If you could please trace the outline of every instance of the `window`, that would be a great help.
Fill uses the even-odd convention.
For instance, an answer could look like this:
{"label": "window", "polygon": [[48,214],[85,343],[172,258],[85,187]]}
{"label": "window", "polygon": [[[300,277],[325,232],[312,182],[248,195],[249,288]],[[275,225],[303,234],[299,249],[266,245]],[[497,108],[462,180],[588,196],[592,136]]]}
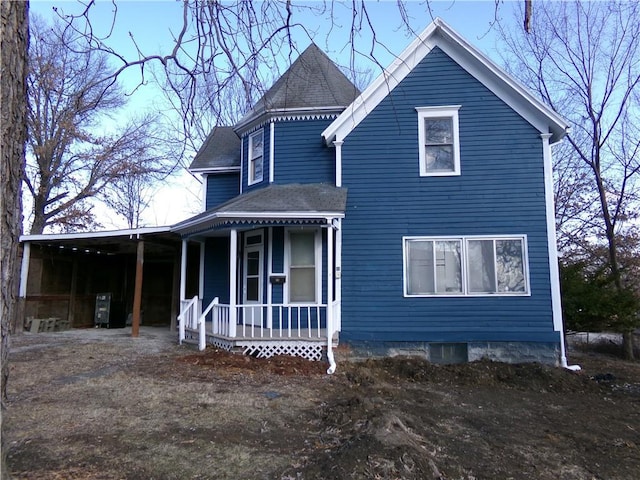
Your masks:
{"label": "window", "polygon": [[526,240],[524,236],[511,237],[466,237],[448,238],[404,237],[404,250],[405,296],[479,295],[527,295],[529,291],[526,262]]}
{"label": "window", "polygon": [[316,259],[316,231],[291,231],[289,234],[289,277],[288,281],[289,289],[289,301],[293,303],[310,303],[316,301],[317,282]]}
{"label": "window", "polygon": [[264,142],[263,129],[250,135],[249,139],[248,179],[248,185],[251,185],[263,181],[263,164]]}
{"label": "window", "polygon": [[418,129],[420,172],[420,176],[441,176],[460,175],[459,133],[458,120],[458,111],[461,106],[448,106],[444,107],[417,107],[418,117]]}

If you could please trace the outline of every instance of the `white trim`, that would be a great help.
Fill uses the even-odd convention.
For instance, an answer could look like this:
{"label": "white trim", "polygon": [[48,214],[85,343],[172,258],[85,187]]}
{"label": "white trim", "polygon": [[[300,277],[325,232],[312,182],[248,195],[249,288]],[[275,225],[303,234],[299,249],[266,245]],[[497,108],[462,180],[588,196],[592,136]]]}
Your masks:
{"label": "white trim", "polygon": [[334,230],[331,224],[326,230],[327,234],[327,275],[326,279],[327,283],[327,299],[326,320],[327,342],[327,355],[330,365],[327,371],[328,374],[333,374],[336,368],[336,364],[332,349],[333,345],[334,320],[333,315],[333,307],[334,301],[333,297],[334,277],[334,263],[333,259],[334,251]]}
{"label": "white trim", "polygon": [[237,229],[231,229],[230,234],[230,245],[229,280],[229,303],[230,307],[229,316],[229,334],[232,338],[236,336],[237,312],[237,287],[238,289],[237,280]]}
{"label": "white trim", "polygon": [[186,300],[186,281],[187,259],[187,255],[188,245],[187,240],[183,239],[181,243],[181,263],[180,286],[180,301],[182,302]]}
{"label": "white trim", "polygon": [[342,292],[342,219],[336,219],[336,230],[335,253],[336,260],[335,263],[335,293],[336,301],[339,307],[336,312],[337,316],[334,319],[335,328],[337,331],[341,331],[341,314]]}
{"label": "white trim", "polygon": [[[443,106],[415,107],[418,114],[418,136],[419,158],[419,166],[420,176],[459,176],[461,172],[460,147],[459,136],[459,119],[458,112],[462,105],[453,105],[451,106]],[[451,171],[428,171],[426,167],[426,152],[425,150],[426,144],[424,123],[426,119],[433,118],[443,118],[441,117],[451,118],[452,122],[454,169]]]}
{"label": "white trim", "polygon": [[322,135],[328,146],[337,137],[344,139],[436,46],[440,48],[463,68],[477,79],[512,108],[543,133],[552,130],[554,141],[561,140],[568,128],[568,122],[538,99],[523,85],[509,75],[452,29],[441,18],[436,18],[371,84],[342,114],[323,131]]}
{"label": "white trim", "polygon": [[[466,298],[487,297],[526,297],[531,296],[530,274],[529,265],[527,234],[522,234],[506,235],[503,234],[499,235],[469,235],[427,236],[402,236],[403,262],[403,296],[406,298],[443,298],[462,297]],[[523,274],[525,282],[525,291],[509,293],[503,292],[488,293],[468,291],[468,259],[467,254],[469,240],[521,240],[523,249]],[[449,294],[436,293],[430,294],[408,294],[407,269],[407,242],[412,240],[435,241],[460,241],[461,249],[461,272],[462,292]]]}
{"label": "white trim", "polygon": [[564,368],[568,368],[565,346],[562,309],[562,302],[559,277],[559,270],[557,244],[555,218],[554,197],[553,166],[552,152],[550,142],[552,134],[541,134],[543,147],[545,194],[547,237],[551,291],[552,311],[554,331],[559,332],[561,349],[560,362]]}
{"label": "white trim", "polygon": [[274,154],[275,144],[274,136],[275,128],[275,122],[271,121],[270,124],[270,136],[269,143],[270,147],[269,152],[269,183],[274,183],[275,165],[274,161],[275,157],[275,152]]}
{"label": "white trim", "polygon": [[[315,304],[322,304],[322,273],[323,269],[322,258],[322,233],[321,229],[314,227],[310,228],[304,227],[290,227],[285,229],[284,271],[287,276],[287,281],[284,286],[283,293],[283,298],[284,302],[294,305],[301,303],[306,304],[310,303]],[[290,274],[290,258],[291,252],[290,233],[298,233],[302,231],[314,233],[315,276],[315,300],[312,302],[307,301],[301,302],[292,302],[290,299],[290,291],[289,286],[291,281]]]}
{"label": "white trim", "polygon": [[342,187],[342,146],[344,142],[336,140],[332,143],[335,147],[335,183],[336,187]]}
{"label": "white trim", "polygon": [[27,286],[29,269],[30,257],[31,246],[30,242],[25,242],[23,246],[23,251],[21,263],[20,283],[19,288],[19,298],[25,298],[27,293]]}
{"label": "white trim", "polygon": [[323,220],[327,223],[336,218],[344,218],[345,214],[342,212],[213,212],[210,214],[190,221],[188,220],[175,225],[171,231],[189,233],[189,230],[201,226],[207,228],[218,221],[222,222],[238,220],[238,221],[255,219],[259,221],[264,220]]}
{"label": "white trim", "polygon": [[[264,155],[264,129],[259,129],[252,133],[248,137],[248,146],[247,165],[248,169],[247,178],[248,186],[250,186],[262,182],[264,178],[264,164],[265,160]],[[251,173],[251,168],[252,162],[257,161],[258,157],[262,163],[259,178],[257,174],[253,179]],[[253,151],[254,137],[256,138],[261,136],[262,151],[259,156],[253,156]]]}
{"label": "white trim", "polygon": [[207,207],[207,199],[208,183],[208,179],[209,175],[206,173],[201,174],[203,180],[201,194],[201,210],[202,212],[206,211]]}
{"label": "white trim", "polygon": [[267,328],[272,328],[273,324],[273,320],[272,301],[273,294],[272,290],[273,286],[271,283],[270,278],[273,273],[273,227],[268,227],[267,230],[267,276],[266,280],[267,294]]}
{"label": "white trim", "polygon": [[241,136],[240,147],[240,161],[239,190],[239,194],[243,194],[243,178],[244,156],[244,140]]}
{"label": "white trim", "polygon": [[20,242],[35,241],[58,240],[70,240],[96,238],[104,238],[121,236],[138,237],[145,234],[160,233],[170,233],[173,227],[167,226],[159,226],[157,227],[146,227],[134,229],[129,229],[105,231],[87,232],[61,233],[42,234],[24,235],[20,236]]}
{"label": "white trim", "polygon": [[330,118],[331,116],[336,117],[344,110],[345,105],[338,105],[334,106],[314,107],[311,109],[308,107],[266,109],[256,112],[245,118],[240,120],[234,127],[235,133],[242,131],[244,135],[249,131],[259,128],[267,123],[266,117],[270,117],[275,120],[321,119]]}

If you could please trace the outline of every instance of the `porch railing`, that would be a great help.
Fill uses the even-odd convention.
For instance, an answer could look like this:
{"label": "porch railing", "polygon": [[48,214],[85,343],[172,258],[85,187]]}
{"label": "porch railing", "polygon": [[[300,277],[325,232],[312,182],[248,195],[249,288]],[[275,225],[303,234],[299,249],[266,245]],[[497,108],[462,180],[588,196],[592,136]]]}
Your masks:
{"label": "porch railing", "polygon": [[[327,339],[327,304],[253,304],[232,306],[218,303],[216,298],[201,315],[203,322],[210,322],[210,333],[214,335],[232,338],[262,338],[267,339],[308,338]],[[335,312],[335,305],[331,305]]]}
{"label": "porch railing", "polygon": [[[179,336],[179,342],[181,345],[184,340],[185,342],[187,332],[198,333],[198,344],[199,350],[204,350],[206,347],[206,331],[204,317],[201,313],[201,302],[197,296],[196,296],[189,300],[182,302],[180,313],[178,316]],[[217,297],[208,308],[209,310],[217,301]]]}

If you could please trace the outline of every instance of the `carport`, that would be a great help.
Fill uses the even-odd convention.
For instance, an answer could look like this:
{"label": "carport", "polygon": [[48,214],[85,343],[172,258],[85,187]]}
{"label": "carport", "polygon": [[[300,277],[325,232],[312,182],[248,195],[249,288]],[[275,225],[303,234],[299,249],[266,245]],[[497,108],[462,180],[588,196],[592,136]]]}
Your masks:
{"label": "carport", "polygon": [[[19,296],[18,330],[35,319],[39,321],[54,319],[66,328],[85,328],[99,326],[114,328],[132,325],[132,335],[137,336],[139,325],[164,325],[174,329],[179,307],[181,255],[181,238],[168,227],[150,227],[144,228],[97,232],[27,235],[20,237],[22,249],[21,278]],[[186,278],[186,289],[188,293],[197,288],[197,279]],[[199,255],[195,254],[189,257],[196,260]],[[98,309],[105,318],[98,317]],[[197,272],[197,268],[188,270]]]}

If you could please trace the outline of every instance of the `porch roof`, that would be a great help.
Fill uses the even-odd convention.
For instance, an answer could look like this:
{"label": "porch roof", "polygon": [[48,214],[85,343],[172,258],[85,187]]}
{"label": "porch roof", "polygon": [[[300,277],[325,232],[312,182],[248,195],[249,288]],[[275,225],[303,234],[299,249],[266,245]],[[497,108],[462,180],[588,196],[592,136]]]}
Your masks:
{"label": "porch roof", "polygon": [[343,218],[346,207],[347,190],[327,184],[300,184],[272,185],[242,194],[224,203],[172,226],[172,230],[182,235],[190,235],[230,225],[255,223],[262,224],[311,223],[328,223],[332,218]]}

